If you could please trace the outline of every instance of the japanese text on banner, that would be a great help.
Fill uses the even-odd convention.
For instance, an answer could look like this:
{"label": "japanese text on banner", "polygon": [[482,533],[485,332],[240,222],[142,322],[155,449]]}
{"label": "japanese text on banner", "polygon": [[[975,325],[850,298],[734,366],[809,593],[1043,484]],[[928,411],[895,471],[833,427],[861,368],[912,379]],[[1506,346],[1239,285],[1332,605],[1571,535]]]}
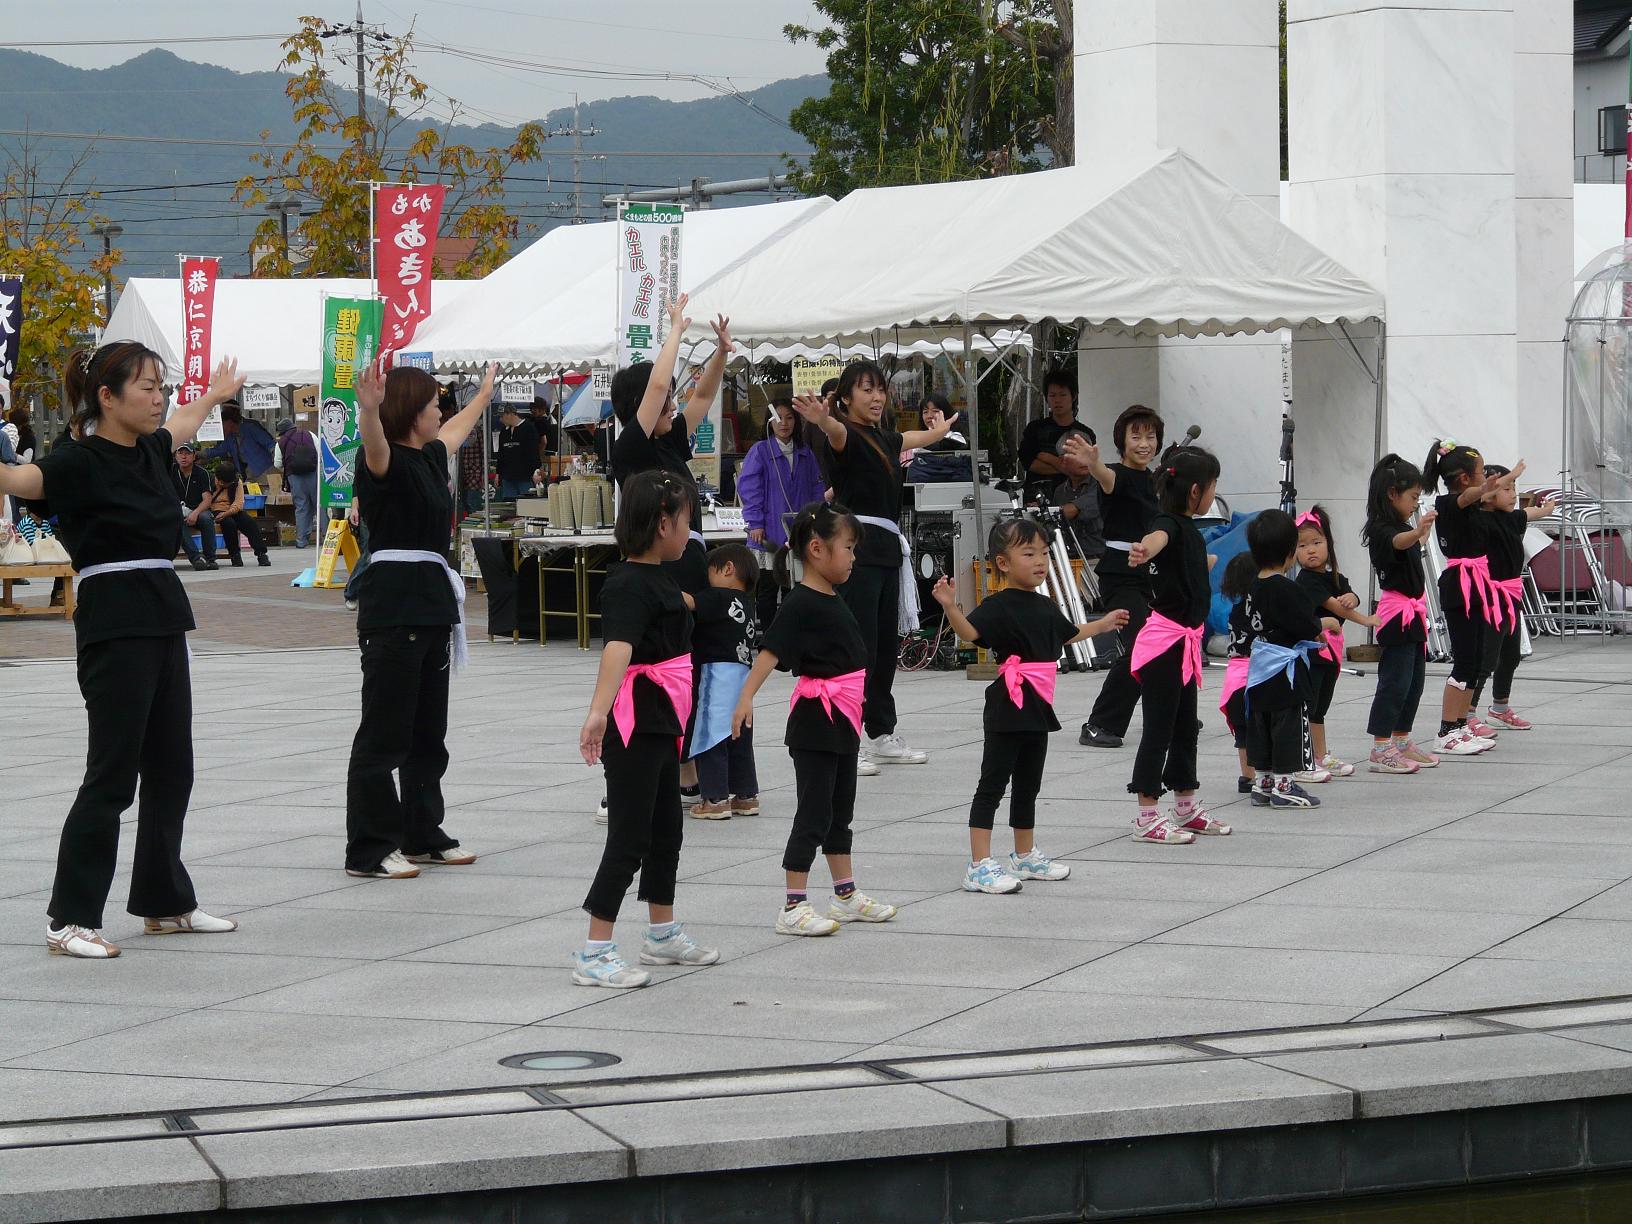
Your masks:
{"label": "japanese text on banner", "polygon": [[214,302],[219,263],[218,258],[181,258],[183,322],[182,330],[181,375],[176,398],[177,405],[186,405],[202,397],[209,385]]}
{"label": "japanese text on banner", "polygon": [[668,308],[679,292],[681,239],[684,211],[679,205],[624,203],[618,207],[618,294],[617,337],[618,365],[624,366],[652,360],[668,333]]}
{"label": "japanese text on banner", "polygon": [[410,343],[421,321],[431,312],[432,270],[445,193],[443,185],[385,184],[374,187],[374,259],[376,287],[384,303],[380,349],[383,355],[393,353]]}
{"label": "japanese text on banner", "polygon": [[376,300],[325,297],[323,304],[323,356],[318,423],[320,453],[321,505],[342,507],[350,505],[357,462],[360,458],[360,433],[357,416],[355,390],[360,372],[374,357],[379,343],[383,304]]}
{"label": "japanese text on banner", "polygon": [[19,276],[0,276],[0,380],[9,381],[14,375],[20,347],[20,337],[23,321],[23,278]]}

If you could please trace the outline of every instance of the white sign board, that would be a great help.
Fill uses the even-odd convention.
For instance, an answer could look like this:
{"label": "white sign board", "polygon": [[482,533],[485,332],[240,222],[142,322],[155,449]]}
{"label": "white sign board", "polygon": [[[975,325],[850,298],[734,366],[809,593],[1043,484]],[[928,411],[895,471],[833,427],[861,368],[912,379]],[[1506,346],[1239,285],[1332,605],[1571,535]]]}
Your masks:
{"label": "white sign board", "polygon": [[611,398],[611,392],[612,370],[606,367],[595,367],[592,371],[592,381],[591,396],[597,400],[607,400]]}
{"label": "white sign board", "polygon": [[225,436],[222,422],[220,406],[215,406],[210,412],[199,428],[194,440],[200,443],[224,441]]}
{"label": "white sign board", "polygon": [[617,337],[618,365],[625,366],[653,360],[668,333],[668,307],[679,293],[681,237],[685,210],[678,204],[624,203],[618,205],[618,282]]}
{"label": "white sign board", "polygon": [[277,412],[282,406],[281,390],[276,386],[248,386],[243,389],[241,400],[243,408],[247,411],[264,411]]}
{"label": "white sign board", "polygon": [[531,404],[535,396],[534,385],[532,378],[508,378],[499,381],[497,399],[501,404]]}

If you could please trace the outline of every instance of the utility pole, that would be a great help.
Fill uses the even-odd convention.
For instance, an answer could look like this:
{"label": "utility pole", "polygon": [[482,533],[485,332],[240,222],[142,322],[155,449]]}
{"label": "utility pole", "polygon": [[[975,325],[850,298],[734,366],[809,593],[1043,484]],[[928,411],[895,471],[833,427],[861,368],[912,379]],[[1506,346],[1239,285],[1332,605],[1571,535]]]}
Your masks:
{"label": "utility pole", "polygon": [[104,327],[111,320],[112,300],[112,285],[111,252],[112,240],[123,233],[123,227],[117,224],[104,224],[90,228],[90,233],[103,239],[105,267],[104,288]]}
{"label": "utility pole", "polygon": [[574,93],[573,123],[570,129],[559,126],[547,135],[554,137],[571,135],[573,139],[573,162],[574,182],[572,216],[572,225],[585,224],[582,202],[582,164],[584,160],[595,161],[605,161],[604,155],[586,154],[582,141],[582,137],[600,135],[599,129],[592,126],[588,129],[582,128],[578,95]]}
{"label": "utility pole", "polygon": [[366,74],[367,60],[366,41],[371,40],[377,43],[384,43],[389,41],[383,32],[383,27],[371,27],[365,23],[361,0],[357,0],[354,22],[348,26],[327,26],[320,33],[321,38],[352,37],[355,43],[353,52],[356,72],[356,97],[358,128],[357,144],[360,152],[367,148],[367,79]]}

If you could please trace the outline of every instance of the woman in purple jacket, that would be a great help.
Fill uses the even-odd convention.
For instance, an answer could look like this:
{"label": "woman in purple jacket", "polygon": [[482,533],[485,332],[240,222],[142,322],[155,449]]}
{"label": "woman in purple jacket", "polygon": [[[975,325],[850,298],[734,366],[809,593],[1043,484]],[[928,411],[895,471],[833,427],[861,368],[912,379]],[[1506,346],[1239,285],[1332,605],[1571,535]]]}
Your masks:
{"label": "woman in purple jacket", "polygon": [[[824,499],[825,488],[816,456],[801,438],[800,419],[787,396],[772,400],[768,436],[748,449],[735,480],[748,531],[749,547],[762,551],[774,551],[786,545],[785,515],[796,514],[804,505]],[[768,564],[761,567],[756,600],[756,615],[762,629],[768,626],[778,606],[781,593]]]}

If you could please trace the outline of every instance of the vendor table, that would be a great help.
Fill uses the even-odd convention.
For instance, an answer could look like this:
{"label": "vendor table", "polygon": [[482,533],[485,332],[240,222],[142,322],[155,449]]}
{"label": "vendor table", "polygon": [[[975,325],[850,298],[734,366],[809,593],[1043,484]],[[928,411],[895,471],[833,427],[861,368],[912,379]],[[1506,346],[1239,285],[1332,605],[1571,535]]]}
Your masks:
{"label": "vendor table", "polygon": [[[67,563],[31,564],[0,566],[0,617],[61,616],[72,621],[75,608],[75,601],[73,585],[76,575],[73,566]],[[12,593],[13,582],[21,578],[62,578],[64,582],[64,599],[62,604],[43,607],[24,607],[14,603]]]}
{"label": "vendor table", "polygon": [[[618,549],[611,532],[587,534],[557,533],[519,538],[516,542],[516,567],[518,574],[523,556],[537,556],[539,560],[539,643],[545,645],[547,618],[569,618],[574,621],[579,649],[590,649],[590,621],[599,621],[601,615],[590,611],[590,579],[592,575],[604,575],[609,562],[616,559]],[[546,573],[570,573],[573,577],[573,607],[569,610],[548,611],[545,596]],[[747,538],[743,532],[716,530],[701,532],[707,543],[740,542]],[[558,560],[569,553],[571,558]]]}

